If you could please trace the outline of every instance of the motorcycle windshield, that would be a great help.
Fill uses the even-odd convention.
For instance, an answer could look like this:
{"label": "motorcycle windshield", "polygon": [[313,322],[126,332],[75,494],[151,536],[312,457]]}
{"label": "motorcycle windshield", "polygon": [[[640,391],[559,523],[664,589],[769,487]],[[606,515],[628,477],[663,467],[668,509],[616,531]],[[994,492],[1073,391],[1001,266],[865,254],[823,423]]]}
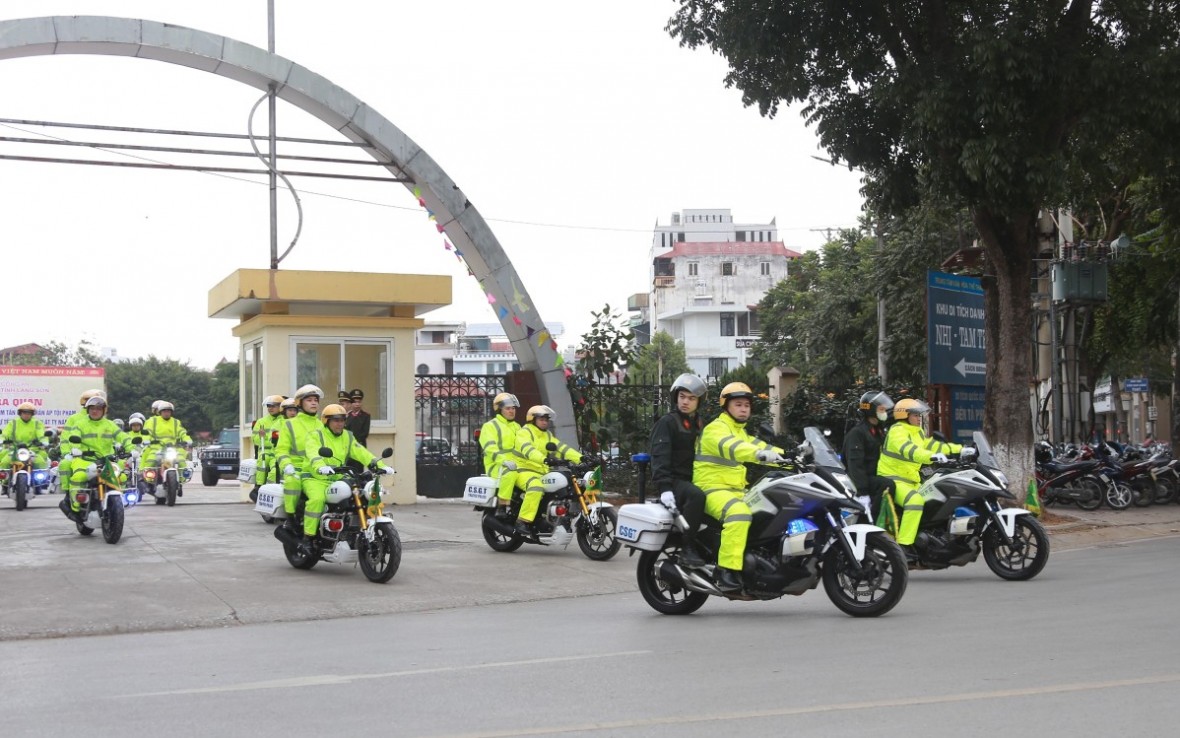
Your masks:
{"label": "motorcycle windshield", "polygon": [[815,427],[805,427],[804,432],[805,439],[813,451],[813,460],[816,465],[835,473],[845,473],[845,468],[839,456],[830,443],[828,439],[820,429]]}
{"label": "motorcycle windshield", "polygon": [[986,435],[981,431],[973,431],[973,442],[978,452],[977,461],[979,464],[998,471],[1000,467],[993,453]]}

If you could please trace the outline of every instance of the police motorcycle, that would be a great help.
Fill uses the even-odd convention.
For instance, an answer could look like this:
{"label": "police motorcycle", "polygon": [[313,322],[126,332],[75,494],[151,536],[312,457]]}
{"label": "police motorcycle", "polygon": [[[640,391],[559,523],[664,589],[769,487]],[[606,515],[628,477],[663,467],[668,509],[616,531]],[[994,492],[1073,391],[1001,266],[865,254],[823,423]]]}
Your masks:
{"label": "police motorcycle", "polygon": [[[908,571],[902,550],[881,527],[856,521],[867,511],[857,499],[838,455],[820,429],[809,427],[804,430],[805,439],[787,460],[762,476],[744,495],[753,514],[741,573],[742,589],[724,593],[713,584],[713,563],[693,570],[680,562],[681,534],[687,525],[671,500],[623,505],[619,513],[618,537],[639,556],[637,567],[638,588],[645,601],[658,612],[671,615],[690,614],[699,609],[711,595],[734,600],[770,600],[814,590],[822,579],[826,595],[839,610],[856,617],[874,617],[887,613],[902,599],[908,583]],[[695,539],[714,559],[720,546],[721,523],[707,516]]]}
{"label": "police motorcycle", "polygon": [[[4,496],[10,496],[15,500],[16,511],[23,511],[27,506],[30,496],[43,494],[50,490],[53,478],[51,469],[33,469],[35,451],[22,442],[14,445],[9,444],[11,457],[7,469],[0,469],[0,490]],[[52,431],[46,431],[45,435],[50,438],[54,437]]]}
{"label": "police motorcycle", "polygon": [[[274,535],[282,544],[286,558],[292,567],[303,570],[311,570],[320,560],[340,564],[357,563],[368,580],[377,583],[385,583],[395,575],[401,563],[402,543],[392,518],[384,514],[379,477],[383,472],[375,458],[363,472],[346,465],[333,467],[334,473],[344,476],[328,486],[326,507],[321,517],[319,530],[312,541],[312,555],[299,552],[299,532],[302,528],[305,499],[301,494],[293,520],[284,510],[281,484],[269,484],[261,486],[254,510],[267,518],[289,521],[289,525],[275,526]],[[332,458],[332,449],[324,447],[319,450],[321,457]],[[382,452],[382,458],[389,458],[394,453],[391,447]]]}
{"label": "police motorcycle", "polygon": [[974,454],[962,452],[958,458],[929,466],[930,472],[918,490],[925,501],[920,527],[914,546],[918,559],[912,568],[943,569],[952,566],[964,566],[976,560],[982,550],[986,563],[993,573],[1005,580],[1028,580],[1040,573],[1046,564],[1050,553],[1049,538],[1043,527],[1029,511],[1018,507],[1001,507],[1000,501],[1017,502],[1009,490],[1008,480],[999,467],[986,436],[979,430],[973,433]]}
{"label": "police motorcycle", "polygon": [[185,453],[184,448],[168,443],[163,446],[154,459],[145,460],[154,465],[141,468],[141,477],[137,486],[141,498],[154,497],[156,505],[175,506],[178,497],[183,494],[182,485],[191,479],[192,467],[179,468],[179,461]]}
{"label": "police motorcycle", "polygon": [[[68,497],[61,502],[62,510],[75,524],[79,533],[84,536],[89,536],[97,529],[101,528],[104,540],[109,544],[117,544],[123,531],[125,507],[123,491],[118,472],[118,462],[130,456],[129,452],[117,452],[109,455],[101,456],[75,445],[71,452],[75,459],[75,470],[80,460],[90,462],[86,468],[86,481],[83,487],[75,491],[75,498],[82,508],[76,515],[70,511]],[[80,436],[72,436],[69,441],[74,444],[82,443]]]}
{"label": "police motorcycle", "polygon": [[514,552],[526,543],[559,546],[564,550],[575,537],[582,552],[590,560],[607,561],[622,548],[617,536],[618,513],[612,504],[598,501],[596,470],[601,462],[597,459],[586,459],[580,466],[555,457],[556,445],[551,442],[545,447],[549,453],[546,463],[550,471],[542,476],[541,483],[544,491],[535,522],[541,523],[534,537],[524,537],[514,529],[523,499],[523,491],[515,487],[510,506],[499,505],[497,497],[498,479],[487,475],[468,478],[462,498],[482,514],[481,529],[487,545],[497,552]]}

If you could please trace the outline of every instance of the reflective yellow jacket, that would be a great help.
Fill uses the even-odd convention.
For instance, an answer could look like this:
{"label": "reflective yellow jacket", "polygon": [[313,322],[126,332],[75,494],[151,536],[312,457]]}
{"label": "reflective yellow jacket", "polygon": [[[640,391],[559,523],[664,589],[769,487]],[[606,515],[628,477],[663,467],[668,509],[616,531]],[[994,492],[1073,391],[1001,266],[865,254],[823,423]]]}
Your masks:
{"label": "reflective yellow jacket", "polygon": [[888,478],[920,485],[920,466],[931,463],[931,458],[935,453],[950,454],[960,453],[962,445],[941,442],[925,434],[921,427],[905,421],[898,421],[890,427],[885,437],[877,467],[877,475]]}
{"label": "reflective yellow jacket", "polygon": [[283,418],[279,425],[280,433],[278,443],[275,449],[276,469],[283,470],[287,464],[293,465],[297,471],[301,472],[309,455],[314,455],[318,449],[313,449],[309,451],[306,447],[306,440],[309,434],[321,428],[322,424],[315,415],[306,413],[302,411],[293,418]]}
{"label": "reflective yellow jacket", "polygon": [[[315,479],[323,481],[329,481],[340,478],[339,475],[320,475],[318,469],[322,466],[344,466],[349,458],[366,466],[376,457],[357,441],[351,431],[345,430],[338,436],[332,433],[328,428],[322,426],[306,436],[304,444],[307,450],[308,461],[304,468],[303,475],[304,479]],[[324,447],[328,448],[334,453],[329,457],[322,457],[319,450]]]}
{"label": "reflective yellow jacket", "polygon": [[520,464],[520,458],[515,449],[516,437],[522,427],[518,424],[498,413],[483,425],[480,432],[479,441],[483,454],[485,473],[494,476],[498,476],[500,463],[504,460],[510,459]]}
{"label": "reflective yellow jacket", "polygon": [[545,461],[549,454],[547,450],[547,444],[553,442],[557,447],[553,455],[580,465],[582,458],[581,454],[562,442],[549,431],[542,431],[532,423],[527,423],[516,435],[515,448],[520,458],[517,459],[519,469],[543,474],[549,471]]}
{"label": "reflective yellow jacket", "polygon": [[745,424],[737,422],[727,413],[723,412],[720,416],[705,426],[698,441],[693,470],[693,483],[706,492],[717,489],[730,489],[741,490],[746,488],[746,470],[743,464],[757,461],[756,455],[759,450],[774,450],[781,455],[783,451],[748,434],[745,430]]}

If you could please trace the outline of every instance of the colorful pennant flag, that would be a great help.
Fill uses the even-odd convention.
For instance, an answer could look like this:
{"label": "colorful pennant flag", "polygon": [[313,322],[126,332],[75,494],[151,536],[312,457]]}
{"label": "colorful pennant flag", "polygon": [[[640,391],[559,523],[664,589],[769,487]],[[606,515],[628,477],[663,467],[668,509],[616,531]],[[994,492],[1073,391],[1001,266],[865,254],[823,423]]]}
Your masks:
{"label": "colorful pennant flag", "polygon": [[1040,518],[1043,514],[1043,510],[1038,493],[1037,485],[1035,479],[1030,479],[1024,504],[1024,507],[1032,513],[1035,517]]}

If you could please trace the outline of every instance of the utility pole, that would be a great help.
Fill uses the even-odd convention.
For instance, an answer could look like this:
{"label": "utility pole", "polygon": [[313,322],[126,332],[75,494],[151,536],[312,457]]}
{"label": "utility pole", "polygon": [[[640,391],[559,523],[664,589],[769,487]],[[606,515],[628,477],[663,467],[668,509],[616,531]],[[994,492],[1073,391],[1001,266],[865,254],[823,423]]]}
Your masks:
{"label": "utility pole", "polygon": [[[276,85],[272,81],[268,86],[268,109],[269,125],[268,136],[269,176],[270,244],[270,269],[278,269],[277,197],[277,149],[276,100]],[[268,53],[275,54],[275,11],[274,0],[267,0]]]}
{"label": "utility pole", "polygon": [[[877,372],[883,385],[888,383],[886,343],[887,326],[886,321],[886,305],[883,286],[879,286],[878,291],[877,310],[878,318],[877,355]],[[876,245],[879,258],[884,251],[883,230],[879,214],[875,219]]]}

